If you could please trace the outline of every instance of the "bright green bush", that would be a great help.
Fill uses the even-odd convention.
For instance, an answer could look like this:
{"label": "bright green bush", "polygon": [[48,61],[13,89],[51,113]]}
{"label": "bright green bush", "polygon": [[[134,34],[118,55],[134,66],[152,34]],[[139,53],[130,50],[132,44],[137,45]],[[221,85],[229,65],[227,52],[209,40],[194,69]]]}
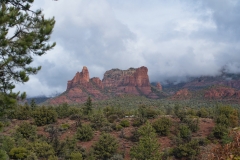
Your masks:
{"label": "bright green bush", "polygon": [[23,122],[23,123],[19,125],[19,126],[16,130],[16,132],[18,132],[24,136],[22,137],[28,139],[32,138],[31,139],[35,138],[37,134],[36,135],[36,131],[37,127],[33,125],[31,125],[31,124],[27,122]]}
{"label": "bright green bush", "polygon": [[124,127],[129,127],[130,126],[130,122],[129,121],[125,119],[126,120],[122,120],[120,123],[121,126]]}
{"label": "bright green bush", "polygon": [[169,134],[171,125],[172,125],[172,121],[168,118],[167,117],[163,117],[159,119],[152,123],[154,124],[152,125],[153,127],[159,135],[163,136],[167,136]]}
{"label": "bright green bush", "polygon": [[73,160],[83,160],[82,154],[79,152],[72,152],[70,156],[70,159]]}
{"label": "bright green bush", "polygon": [[42,126],[48,124],[50,124],[56,122],[57,118],[57,114],[55,110],[51,108],[49,108],[42,106],[44,107],[40,107],[36,109],[33,113],[33,117],[36,125],[38,126]]}
{"label": "bright green bush", "polygon": [[31,151],[35,153],[38,157],[39,158],[47,158],[55,153],[53,147],[51,145],[44,141],[37,141],[33,143],[31,147]]}
{"label": "bright green bush", "polygon": [[77,129],[77,131],[76,135],[77,139],[81,140],[82,141],[88,141],[92,139],[93,137],[93,131],[90,125],[86,124],[83,124],[82,126]]}
{"label": "bright green bush", "polygon": [[15,147],[14,149],[13,147],[9,153],[10,158],[23,160],[23,159],[27,158],[28,154],[29,153],[27,149],[23,147]]}

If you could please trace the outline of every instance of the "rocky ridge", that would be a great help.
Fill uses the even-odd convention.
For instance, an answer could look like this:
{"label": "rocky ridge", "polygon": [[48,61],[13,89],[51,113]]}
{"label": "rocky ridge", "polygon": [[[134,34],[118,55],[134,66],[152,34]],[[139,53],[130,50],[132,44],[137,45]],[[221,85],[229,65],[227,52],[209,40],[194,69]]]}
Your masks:
{"label": "rocky ridge", "polygon": [[[127,70],[113,69],[105,72],[103,80],[100,80],[100,78],[96,77],[90,79],[88,68],[84,66],[81,72],[77,72],[73,79],[68,82],[66,91],[59,96],[51,99],[49,101],[50,104],[60,104],[65,102],[68,103],[81,103],[86,101],[89,95],[93,100],[103,100],[112,97],[124,94],[141,95],[151,98],[159,98],[158,94],[152,91],[148,75],[148,68],[143,66],[139,68],[131,68]],[[161,85],[159,82],[156,87],[161,92]]]}

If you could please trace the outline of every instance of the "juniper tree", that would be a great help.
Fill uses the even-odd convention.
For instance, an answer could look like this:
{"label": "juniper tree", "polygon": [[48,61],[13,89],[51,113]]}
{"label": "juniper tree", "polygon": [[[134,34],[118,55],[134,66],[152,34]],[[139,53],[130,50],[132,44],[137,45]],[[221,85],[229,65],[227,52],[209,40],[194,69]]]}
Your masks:
{"label": "juniper tree", "polygon": [[[7,95],[3,97],[11,97],[16,98],[19,93],[12,93],[12,89],[16,88],[14,84],[18,82],[23,83],[29,81],[29,75],[36,74],[41,68],[41,66],[35,67],[29,65],[33,62],[33,56],[41,56],[54,47],[56,43],[48,43],[51,34],[55,23],[54,17],[49,19],[45,18],[41,10],[32,10],[31,6],[35,0],[0,0],[0,88],[1,100],[3,95]],[[22,98],[24,98],[25,94],[22,94]],[[0,103],[4,104],[3,99]]]}

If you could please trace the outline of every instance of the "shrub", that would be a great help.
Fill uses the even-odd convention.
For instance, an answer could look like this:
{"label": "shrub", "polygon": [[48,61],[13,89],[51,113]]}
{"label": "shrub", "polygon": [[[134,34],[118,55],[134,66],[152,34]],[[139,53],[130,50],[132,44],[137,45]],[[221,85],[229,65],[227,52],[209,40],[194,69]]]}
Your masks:
{"label": "shrub", "polygon": [[60,129],[59,127],[60,131],[65,131],[69,129],[70,127],[70,125],[66,123],[65,124],[61,124]]}
{"label": "shrub", "polygon": [[144,122],[140,120],[142,119],[138,118],[135,118],[134,120],[133,118],[132,126],[137,127],[141,126]]}
{"label": "shrub", "polygon": [[200,150],[199,145],[197,140],[193,140],[188,143],[182,144],[181,144],[173,149],[173,155],[177,158],[192,158],[198,155]]}
{"label": "shrub", "polygon": [[8,154],[13,147],[14,149],[14,146],[15,142],[13,138],[8,136],[4,136],[2,142],[0,142],[1,144],[1,149],[5,150]]}
{"label": "shrub", "polygon": [[199,129],[199,119],[197,118],[193,118],[185,117],[183,120],[184,124],[185,122],[189,128],[192,132],[197,132]]}
{"label": "shrub", "polygon": [[167,136],[169,134],[171,125],[172,125],[172,122],[169,118],[163,117],[159,119],[154,122],[152,126],[153,126],[153,127],[159,135],[163,136]]}
{"label": "shrub", "polygon": [[8,160],[9,158],[6,152],[5,151],[0,149],[0,159],[3,160]]}
{"label": "shrub", "polygon": [[72,152],[70,156],[70,159],[73,160],[82,160],[83,158],[81,153],[79,152]]}
{"label": "shrub", "polygon": [[14,159],[19,159],[23,160],[23,159],[27,158],[28,154],[28,150],[26,148],[22,147],[18,147],[16,148],[12,148],[10,152],[9,153],[10,157]]}
{"label": "shrub", "polygon": [[38,126],[42,126],[48,124],[50,124],[56,122],[57,118],[57,114],[56,111],[51,108],[47,108],[43,106],[44,107],[37,108],[33,113],[33,117],[36,125]]}
{"label": "shrub", "polygon": [[213,133],[214,137],[218,139],[222,139],[226,137],[228,134],[229,133],[227,127],[223,125],[217,124],[213,129]]}
{"label": "shrub", "polygon": [[32,139],[36,137],[36,131],[37,127],[33,125],[31,125],[31,124],[27,122],[23,122],[23,123],[19,125],[19,126],[16,130],[16,132],[20,132],[18,133],[22,134],[23,138],[30,139],[30,138]]}
{"label": "shrub", "polygon": [[129,127],[130,126],[130,122],[127,120],[122,120],[120,123],[121,126],[124,127]]}
{"label": "shrub", "polygon": [[64,103],[55,108],[56,112],[57,112],[58,118],[65,118],[69,116],[70,115],[69,112],[69,107],[67,103]]}
{"label": "shrub", "polygon": [[18,106],[15,111],[15,116],[17,117],[14,117],[20,120],[26,120],[30,118],[31,116],[31,112],[32,112],[30,107],[27,105],[23,105],[25,106]]}
{"label": "shrub", "polygon": [[184,139],[189,140],[191,139],[191,131],[187,125],[180,125],[179,128],[179,133],[180,137]]}
{"label": "shrub", "polygon": [[96,158],[99,159],[106,159],[110,158],[117,152],[118,144],[117,140],[114,137],[107,133],[103,133],[103,135],[102,133],[99,139],[93,146],[94,151],[93,151]]}
{"label": "shrub", "polygon": [[39,157],[37,158],[47,158],[52,155],[54,155],[54,150],[52,146],[46,142],[44,141],[37,141],[33,143],[32,146],[32,152],[37,153],[35,154]]}
{"label": "shrub", "polygon": [[93,137],[93,131],[90,125],[86,124],[83,124],[82,126],[77,129],[77,131],[76,135],[79,140],[84,141],[88,141],[92,139]]}
{"label": "shrub", "polygon": [[99,129],[107,124],[108,122],[104,115],[101,113],[97,113],[93,114],[91,118],[92,126],[94,128]]}

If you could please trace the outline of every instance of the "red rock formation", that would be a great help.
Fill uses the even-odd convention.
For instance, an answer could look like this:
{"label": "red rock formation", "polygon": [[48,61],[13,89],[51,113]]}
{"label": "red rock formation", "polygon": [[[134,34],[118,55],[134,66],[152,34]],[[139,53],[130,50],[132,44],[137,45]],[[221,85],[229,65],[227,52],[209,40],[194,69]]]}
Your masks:
{"label": "red rock formation", "polygon": [[96,77],[89,79],[89,73],[87,67],[83,67],[82,72],[77,72],[73,79],[68,82],[67,88],[66,92],[59,96],[50,100],[50,104],[58,104],[66,102],[69,103],[81,103],[86,101],[89,95],[93,100],[101,100],[106,99],[112,96],[117,95],[126,94],[143,95],[147,96],[151,98],[158,98],[158,95],[152,92],[149,80],[148,73],[147,75],[148,69],[145,67],[141,67],[136,69],[132,68],[125,70],[114,69],[107,71],[104,75],[103,81]]}
{"label": "red rock formation", "polygon": [[133,68],[126,70],[113,69],[106,72],[105,72],[103,80],[103,86],[107,88],[109,92],[117,94],[121,94],[128,93],[138,95],[147,95],[151,93],[151,88],[149,80],[148,73],[147,75],[148,70],[145,66],[138,68],[137,69]]}
{"label": "red rock formation", "polygon": [[189,90],[187,89],[182,89],[178,91],[170,98],[173,99],[189,99],[191,96],[191,94]]}
{"label": "red rock formation", "polygon": [[212,99],[225,99],[232,98],[236,97],[234,98],[239,98],[239,91],[236,91],[236,90],[232,88],[222,87],[217,87],[215,88],[211,88],[211,89],[206,91],[204,95],[205,98]]}
{"label": "red rock formation", "polygon": [[85,84],[89,82],[89,73],[87,67],[84,66],[82,70],[83,71],[79,73],[78,71],[75,76],[72,80],[68,81],[67,88],[68,91],[69,89],[75,87],[73,86]]}
{"label": "red rock formation", "polygon": [[98,77],[93,77],[95,78],[91,78],[90,81],[91,81],[101,89],[103,89],[104,88],[102,82]]}
{"label": "red rock formation", "polygon": [[159,82],[156,84],[156,88],[161,91],[162,91],[162,87],[160,83]]}

